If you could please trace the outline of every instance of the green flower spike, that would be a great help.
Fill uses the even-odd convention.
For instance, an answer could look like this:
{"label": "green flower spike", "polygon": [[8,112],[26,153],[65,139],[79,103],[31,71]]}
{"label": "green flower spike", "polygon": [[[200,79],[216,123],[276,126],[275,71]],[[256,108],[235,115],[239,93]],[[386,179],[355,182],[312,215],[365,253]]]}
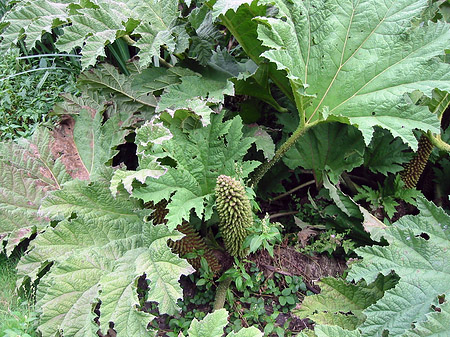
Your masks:
{"label": "green flower spike", "polygon": [[245,251],[242,247],[244,241],[248,234],[248,228],[252,225],[253,219],[253,214],[251,208],[250,202],[241,183],[233,178],[221,174],[217,179],[217,182],[215,190],[216,194],[216,205],[220,221],[219,226],[225,245],[226,250],[233,256],[242,257],[246,255]]}

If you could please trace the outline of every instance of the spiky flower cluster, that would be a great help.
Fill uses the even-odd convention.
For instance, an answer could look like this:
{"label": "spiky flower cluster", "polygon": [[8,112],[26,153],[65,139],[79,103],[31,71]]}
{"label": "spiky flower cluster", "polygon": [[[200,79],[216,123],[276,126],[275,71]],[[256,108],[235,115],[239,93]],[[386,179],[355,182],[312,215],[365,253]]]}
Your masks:
{"label": "spiky flower cluster", "polygon": [[217,209],[220,221],[219,226],[225,245],[226,250],[233,256],[242,257],[247,254],[243,248],[243,243],[248,234],[248,228],[252,225],[253,219],[253,214],[251,208],[250,202],[241,183],[233,178],[221,174],[217,179],[215,191],[217,196],[216,203]]}
{"label": "spiky flower cluster", "polygon": [[160,224],[165,224],[167,223],[167,219],[165,218],[168,213],[167,204],[169,203],[164,199],[154,205],[152,201],[147,206],[148,208],[153,209],[153,211],[151,215],[149,220],[151,220],[155,225]]}
{"label": "spiky flower cluster", "polygon": [[405,168],[401,173],[401,177],[404,183],[406,188],[415,188],[424,170],[428,160],[433,148],[432,144],[426,135],[422,135],[419,140],[417,153],[416,154],[405,167]]}
{"label": "spiky flower cluster", "polygon": [[[174,253],[182,257],[188,254],[198,251],[204,251],[203,255],[214,274],[221,270],[221,266],[213,252],[206,244],[204,240],[196,230],[188,222],[184,222],[180,225],[176,227],[177,230],[185,235],[183,238],[177,241],[169,240],[167,243]],[[154,210],[150,217],[154,224],[163,224],[167,223],[166,215],[168,214],[167,206],[168,202],[166,200],[162,200],[155,205],[152,203],[147,205]],[[187,258],[188,262],[196,269],[200,269],[201,263],[201,257],[196,257],[194,258]]]}
{"label": "spiky flower cluster", "polygon": [[[187,222],[183,222],[183,224],[177,226],[177,230],[185,235],[182,239],[177,241],[169,240],[168,245],[172,250],[175,253],[182,257],[188,254],[193,253],[201,250],[204,252],[203,255],[214,274],[220,271],[221,267],[216,257],[213,253],[211,249],[207,246],[203,238],[199,234],[193,227],[192,225]],[[187,258],[188,261],[195,269],[199,270],[201,265],[201,257],[195,257],[193,258]]]}

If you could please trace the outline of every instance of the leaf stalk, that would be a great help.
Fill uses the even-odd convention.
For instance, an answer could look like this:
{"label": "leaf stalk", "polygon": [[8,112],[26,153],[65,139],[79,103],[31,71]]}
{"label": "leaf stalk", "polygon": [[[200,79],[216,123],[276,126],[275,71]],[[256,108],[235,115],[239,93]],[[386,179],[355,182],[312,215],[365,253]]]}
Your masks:
{"label": "leaf stalk", "polygon": [[427,135],[431,143],[435,146],[440,150],[450,153],[450,144],[449,144],[442,140],[441,136],[439,135],[434,135],[430,132],[428,132]]}
{"label": "leaf stalk", "polygon": [[250,182],[250,186],[256,186],[269,169],[273,167],[284,155],[296,142],[299,138],[303,135],[311,128],[316,125],[320,123],[327,122],[324,120],[319,120],[311,123],[305,124],[300,123],[296,130],[294,132],[281,146],[276,152],[273,158],[269,161],[264,163],[257,168],[255,173]]}

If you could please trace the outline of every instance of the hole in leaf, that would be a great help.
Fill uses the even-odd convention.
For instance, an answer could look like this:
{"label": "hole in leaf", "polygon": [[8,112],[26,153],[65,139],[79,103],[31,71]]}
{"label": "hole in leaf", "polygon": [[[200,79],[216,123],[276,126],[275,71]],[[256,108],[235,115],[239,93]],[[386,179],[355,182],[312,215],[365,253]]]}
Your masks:
{"label": "hole in leaf", "polygon": [[441,308],[437,307],[434,305],[431,306],[432,310],[434,310],[436,312],[441,312]]}
{"label": "hole in leaf", "polygon": [[376,113],[373,111],[371,114],[374,116]]}
{"label": "hole in leaf", "polygon": [[135,143],[128,142],[118,146],[117,149],[119,152],[113,159],[113,166],[117,166],[121,163],[125,164],[128,170],[136,170],[136,169],[138,165],[138,158],[136,154],[137,147]]}
{"label": "hole in leaf", "polygon": [[421,237],[426,240],[429,240],[430,238],[430,236],[429,235],[425,233],[422,233],[419,235],[415,237]]}

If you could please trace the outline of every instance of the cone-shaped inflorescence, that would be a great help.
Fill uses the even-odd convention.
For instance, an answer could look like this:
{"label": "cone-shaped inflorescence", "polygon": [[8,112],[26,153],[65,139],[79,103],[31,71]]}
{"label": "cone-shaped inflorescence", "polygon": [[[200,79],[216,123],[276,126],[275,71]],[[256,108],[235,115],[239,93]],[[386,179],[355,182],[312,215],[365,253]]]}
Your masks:
{"label": "cone-shaped inflorescence", "polygon": [[414,157],[406,165],[404,169],[401,173],[401,177],[404,183],[406,188],[415,188],[419,179],[423,172],[433,148],[432,144],[426,135],[422,135],[419,140],[418,146],[418,150]]}
{"label": "cone-shaped inflorescence", "polygon": [[[204,252],[203,255],[214,274],[220,271],[221,267],[216,257],[210,248],[208,248],[203,238],[199,234],[193,227],[192,225],[187,222],[183,222],[183,224],[177,226],[177,230],[186,235],[180,240],[176,241],[168,240],[168,246],[173,249],[171,250],[175,253],[182,257],[188,254],[197,252],[201,250]],[[201,256],[186,259],[195,269],[199,270],[201,265]]]}
{"label": "cone-shaped inflorescence", "polygon": [[243,243],[248,234],[248,229],[251,225],[253,221],[253,214],[251,208],[250,202],[241,183],[233,178],[221,174],[217,179],[216,188],[215,190],[217,199],[216,200],[217,209],[220,221],[219,226],[225,245],[226,250],[233,256],[242,257],[247,254],[243,248]]}
{"label": "cone-shaped inflorescence", "polygon": [[155,225],[160,224],[166,224],[167,222],[166,218],[165,218],[168,213],[168,209],[166,208],[168,203],[165,199],[163,199],[155,205],[152,202],[148,204],[148,208],[153,209],[153,211],[151,215],[150,214],[150,219]]}
{"label": "cone-shaped inflorescence", "polygon": [[[204,240],[194,228],[187,222],[182,222],[184,223],[176,227],[177,230],[186,235],[178,241],[168,240],[168,245],[174,253],[182,257],[188,254],[198,251],[204,251],[203,255],[214,274],[220,271],[221,267],[216,257],[211,249],[206,244]],[[163,224],[167,223],[167,219],[165,217],[168,213],[167,206],[168,202],[166,200],[162,200],[155,205],[152,203],[147,205],[154,210],[150,217],[154,224]],[[188,262],[197,270],[201,267],[201,257],[197,257],[195,258],[187,258]]]}

